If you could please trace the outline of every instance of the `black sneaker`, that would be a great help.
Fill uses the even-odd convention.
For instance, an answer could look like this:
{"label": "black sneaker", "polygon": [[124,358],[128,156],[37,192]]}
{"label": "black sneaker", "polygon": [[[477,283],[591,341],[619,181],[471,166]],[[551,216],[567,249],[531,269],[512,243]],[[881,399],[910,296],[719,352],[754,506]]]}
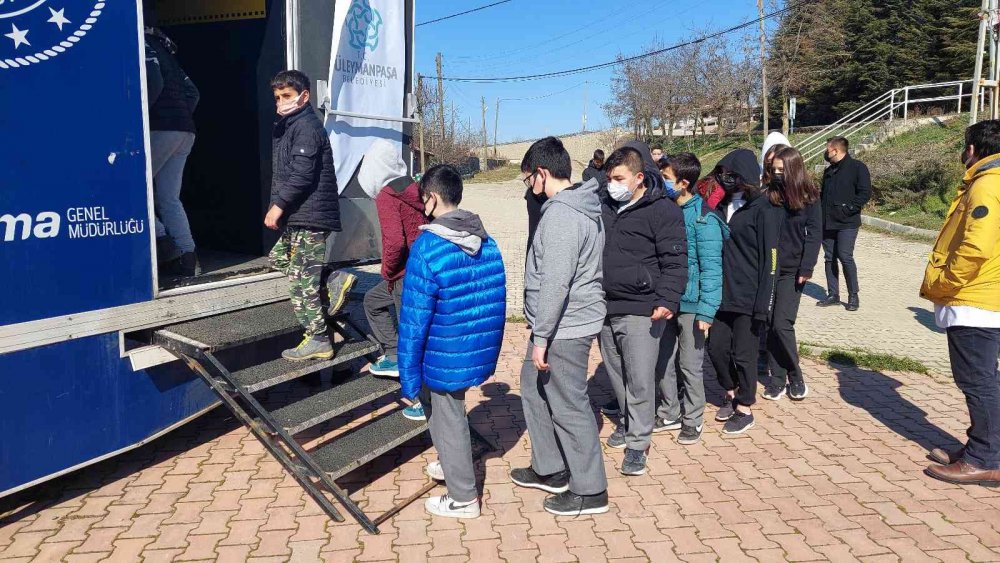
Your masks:
{"label": "black sneaker", "polygon": [[791,400],[800,401],[806,398],[809,392],[807,384],[805,383],[803,379],[793,379],[789,384],[789,388],[788,393]]}
{"label": "black sneaker", "polygon": [[723,434],[736,435],[744,433],[755,425],[754,417],[752,413],[744,413],[737,410],[730,419],[725,423],[723,430]]}
{"label": "black sneaker", "polygon": [[555,515],[568,516],[576,516],[590,514],[598,514],[607,512],[609,508],[607,491],[593,495],[578,495],[568,490],[548,498],[543,503],[545,510]]}
{"label": "black sneaker", "polygon": [[834,306],[842,304],[838,296],[834,295],[830,295],[825,299],[816,303],[817,306],[822,307],[829,307]]}
{"label": "black sneaker", "polygon": [[620,415],[621,410],[618,400],[614,399],[603,406],[599,409],[603,414],[607,416],[612,417]]}
{"label": "black sneaker", "polygon": [[646,452],[640,450],[626,449],[621,471],[622,475],[633,476],[638,476],[646,473],[646,468],[647,456]]}
{"label": "black sneaker", "polygon": [[850,295],[848,302],[845,306],[845,310],[852,312],[858,311],[860,307],[859,296],[855,294],[856,295]]}
{"label": "black sneaker", "polygon": [[569,488],[569,479],[570,475],[568,471],[563,471],[547,476],[539,476],[531,467],[514,469],[510,472],[510,478],[516,485],[528,488],[538,489],[555,494],[567,492]]}
{"label": "black sneaker", "polygon": [[179,266],[180,274],[186,277],[191,277],[200,276],[202,272],[200,263],[195,252],[185,252],[180,256],[178,266]]}
{"label": "black sneaker", "polygon": [[764,399],[775,401],[779,400],[786,395],[786,386],[774,384],[770,384],[765,387],[765,390],[762,395]]}
{"label": "black sneaker", "polygon": [[691,445],[700,441],[703,428],[702,426],[693,427],[693,426],[684,425],[679,434],[677,440],[679,444],[686,445]]}
{"label": "black sneaker", "polygon": [[625,428],[624,424],[618,424],[606,443],[609,447],[619,449],[624,448],[626,444],[625,435]]}
{"label": "black sneaker", "polygon": [[652,431],[655,433],[664,431],[677,430],[681,429],[682,425],[680,420],[668,420],[657,416]]}
{"label": "black sneaker", "polygon": [[717,413],[715,419],[720,422],[728,421],[734,415],[736,403],[735,398],[731,399],[724,398],[724,403]]}

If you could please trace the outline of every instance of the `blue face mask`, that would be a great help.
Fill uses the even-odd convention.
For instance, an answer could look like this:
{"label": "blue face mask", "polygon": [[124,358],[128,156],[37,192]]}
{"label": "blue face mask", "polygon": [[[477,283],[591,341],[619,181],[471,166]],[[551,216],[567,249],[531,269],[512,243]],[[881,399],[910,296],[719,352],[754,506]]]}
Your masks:
{"label": "blue face mask", "polygon": [[673,181],[668,179],[664,178],[664,189],[666,194],[670,199],[674,200],[678,199],[682,192],[682,191],[676,189]]}

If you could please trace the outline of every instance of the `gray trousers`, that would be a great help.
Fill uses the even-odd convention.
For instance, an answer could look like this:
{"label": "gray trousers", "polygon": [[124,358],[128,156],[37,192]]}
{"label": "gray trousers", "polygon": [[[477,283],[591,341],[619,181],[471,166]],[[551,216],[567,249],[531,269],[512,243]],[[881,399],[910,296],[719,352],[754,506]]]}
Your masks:
{"label": "gray trousers", "polygon": [[521,387],[523,408],[532,451],[532,469],[540,475],[551,475],[568,469],[570,473],[569,489],[577,495],[592,495],[607,491],[607,482],[597,425],[587,393],[587,376],[588,360],[594,336],[581,338],[551,341],[547,354],[550,371],[541,372],[534,367],[531,356],[534,347],[530,340],[521,373]]}
{"label": "gray trousers", "polygon": [[478,498],[470,432],[465,403],[466,390],[447,393],[430,390],[424,387],[421,394],[421,401],[427,417],[430,433],[442,467],[449,496],[458,503],[470,502]]}
{"label": "gray trousers", "polygon": [[614,315],[607,318],[600,334],[600,347],[603,360],[622,412],[622,419],[626,429],[625,436],[626,448],[643,451],[649,447],[655,418],[655,370],[662,336],[664,331],[665,321],[653,321],[649,316],[627,315]]}
{"label": "gray trousers", "polygon": [[681,314],[669,321],[663,335],[656,370],[656,374],[662,401],[657,410],[657,416],[669,421],[677,420],[683,416],[683,424],[693,427],[702,427],[706,402],[703,374],[705,351],[705,335],[697,327],[696,314]]}
{"label": "gray trousers", "polygon": [[383,346],[383,352],[390,360],[395,361],[398,348],[398,320],[403,289],[403,283],[402,279],[395,281],[392,291],[389,290],[389,282],[383,279],[380,283],[368,291],[364,297],[363,306],[373,337]]}

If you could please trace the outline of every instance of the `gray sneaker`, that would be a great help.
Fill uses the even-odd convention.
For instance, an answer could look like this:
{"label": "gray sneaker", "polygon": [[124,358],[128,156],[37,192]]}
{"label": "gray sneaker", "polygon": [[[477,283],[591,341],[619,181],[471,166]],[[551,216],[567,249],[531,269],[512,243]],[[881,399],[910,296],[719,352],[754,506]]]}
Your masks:
{"label": "gray sneaker", "polygon": [[328,315],[333,316],[339,312],[347,301],[348,295],[351,289],[357,281],[357,277],[353,274],[347,272],[335,271],[330,274],[326,283],[329,299]]}
{"label": "gray sneaker", "polygon": [[657,416],[652,430],[654,433],[673,430],[680,430],[682,426],[681,420],[668,420]]}
{"label": "gray sneaker", "polygon": [[644,451],[630,449],[626,449],[621,471],[622,475],[633,476],[645,475],[647,468],[646,469],[647,456]]}
{"label": "gray sneaker", "polygon": [[716,421],[723,422],[727,421],[734,415],[736,402],[734,397],[733,399],[724,398],[723,406],[720,408],[715,417]]}
{"label": "gray sneaker", "polygon": [[305,337],[297,347],[283,351],[281,356],[285,359],[295,361],[320,360],[328,360],[334,358],[334,351],[328,336],[323,335],[315,338]]}
{"label": "gray sneaker", "polygon": [[626,443],[625,438],[625,428],[623,424],[616,425],[615,431],[614,431],[607,441],[607,445],[612,448],[620,449],[625,447]]}
{"label": "gray sneaker", "polygon": [[700,440],[703,428],[700,424],[698,427],[684,425],[679,434],[677,440],[679,444],[686,445],[691,445],[696,443]]}

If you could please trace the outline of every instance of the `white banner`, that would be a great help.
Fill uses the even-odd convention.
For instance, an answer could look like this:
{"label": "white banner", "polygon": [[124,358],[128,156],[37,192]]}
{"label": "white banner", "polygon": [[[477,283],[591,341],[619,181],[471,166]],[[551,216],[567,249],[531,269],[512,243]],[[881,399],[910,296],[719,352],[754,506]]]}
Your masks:
{"label": "white banner", "polygon": [[[331,65],[329,98],[332,110],[368,115],[403,118],[405,87],[405,29],[404,0],[338,0],[335,6],[334,26],[331,54]],[[330,114],[327,119],[327,129],[330,135],[339,188],[342,192],[353,175],[365,152],[375,139],[382,138],[394,142],[402,152],[402,123],[377,120],[346,117]]]}

